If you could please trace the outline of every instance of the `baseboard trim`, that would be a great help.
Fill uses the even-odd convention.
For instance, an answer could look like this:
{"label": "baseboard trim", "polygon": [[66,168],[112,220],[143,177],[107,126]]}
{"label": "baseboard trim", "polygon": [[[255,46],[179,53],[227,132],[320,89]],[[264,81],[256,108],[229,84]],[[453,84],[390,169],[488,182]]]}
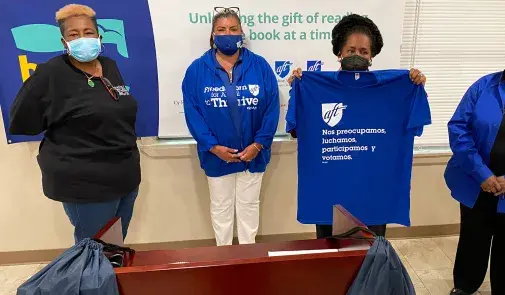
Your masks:
{"label": "baseboard trim", "polygon": [[423,226],[405,227],[395,227],[387,229],[387,239],[400,239],[423,238],[435,237],[450,236],[459,235],[460,228],[460,224],[448,224],[444,225]]}
{"label": "baseboard trim", "polygon": [[[420,238],[455,235],[459,234],[459,224],[450,224],[448,225],[425,226],[403,227],[398,227],[388,228],[387,235],[388,239]],[[46,250],[16,251],[10,252],[0,252],[0,265],[46,263],[51,261],[67,249],[48,249]],[[163,250],[199,247],[214,246],[216,242],[212,239],[205,239],[203,240],[197,240],[155,243],[143,243],[128,245],[138,251]],[[297,233],[295,234],[287,234],[267,235],[257,236],[257,243],[279,242],[286,241],[311,239],[315,238],[315,233]],[[234,244],[238,243],[235,239]]]}

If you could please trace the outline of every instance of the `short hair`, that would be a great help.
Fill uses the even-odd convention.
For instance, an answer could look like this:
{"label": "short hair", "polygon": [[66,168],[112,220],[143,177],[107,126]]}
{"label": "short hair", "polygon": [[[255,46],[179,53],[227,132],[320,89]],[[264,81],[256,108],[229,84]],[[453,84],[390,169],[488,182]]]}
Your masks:
{"label": "short hair", "polygon": [[374,57],[381,52],[383,45],[383,38],[378,28],[373,21],[366,17],[355,14],[351,14],[342,18],[340,22],[336,24],[332,31],[332,37],[333,53],[338,56],[341,52],[346,43],[349,36],[355,33],[361,33],[366,35],[369,37],[371,44],[371,56]]}
{"label": "short hair", "polygon": [[90,18],[94,24],[98,33],[98,26],[96,18],[96,13],[93,9],[88,6],[77,4],[69,4],[59,9],[56,13],[56,20],[59,25],[62,36],[64,33],[64,28],[65,30],[64,24],[67,19],[71,17],[78,16],[85,16]]}
{"label": "short hair", "polygon": [[239,16],[236,12],[229,10],[224,10],[224,11],[217,13],[213,16],[212,23],[212,29],[210,37],[210,47],[213,48],[214,44],[213,38],[213,34],[217,20],[224,18],[233,17],[237,19],[240,26],[241,27],[242,26],[240,17]]}

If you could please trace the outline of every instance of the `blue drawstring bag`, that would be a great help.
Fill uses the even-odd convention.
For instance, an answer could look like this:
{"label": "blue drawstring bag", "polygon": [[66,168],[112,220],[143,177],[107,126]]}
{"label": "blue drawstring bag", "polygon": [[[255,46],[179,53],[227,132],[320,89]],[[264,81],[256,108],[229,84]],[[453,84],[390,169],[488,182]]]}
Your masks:
{"label": "blue drawstring bag", "polygon": [[415,290],[410,277],[399,257],[394,249],[389,242],[383,237],[377,237],[375,241],[369,250],[355,280],[348,291],[347,295],[369,295],[376,294],[387,295],[391,294],[398,295],[416,295]]}
{"label": "blue drawstring bag", "polygon": [[118,287],[114,270],[110,262],[103,252],[103,245],[91,239],[87,238],[67,250],[48,265],[29,279],[18,288],[17,295],[115,295],[119,295]]}

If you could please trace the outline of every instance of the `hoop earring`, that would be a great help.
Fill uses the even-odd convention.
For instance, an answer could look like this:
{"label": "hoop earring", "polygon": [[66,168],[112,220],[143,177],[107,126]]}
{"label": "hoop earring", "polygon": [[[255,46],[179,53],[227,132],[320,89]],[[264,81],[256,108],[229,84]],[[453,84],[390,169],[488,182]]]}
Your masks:
{"label": "hoop earring", "polygon": [[[67,54],[68,56],[69,52],[68,48],[64,45],[63,44],[64,49],[63,47],[63,51],[62,49],[63,54]],[[67,43],[63,37],[62,38],[61,40],[68,46],[68,41]]]}
{"label": "hoop earring", "polygon": [[246,43],[246,37],[247,37],[245,33],[243,31],[241,35],[242,35],[242,46],[240,47],[245,47]]}
{"label": "hoop earring", "polygon": [[211,35],[212,39],[212,47],[213,49],[217,49],[217,47],[214,40],[215,34],[213,31]]}

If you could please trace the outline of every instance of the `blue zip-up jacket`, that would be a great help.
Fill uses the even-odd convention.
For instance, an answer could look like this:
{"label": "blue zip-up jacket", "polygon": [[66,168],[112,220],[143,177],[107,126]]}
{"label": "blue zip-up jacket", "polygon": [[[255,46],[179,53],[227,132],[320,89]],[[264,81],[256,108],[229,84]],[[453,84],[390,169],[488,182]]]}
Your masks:
{"label": "blue zip-up jacket", "polygon": [[[480,192],[480,185],[493,174],[489,167],[491,151],[504,115],[505,99],[505,72],[489,74],[483,77],[476,82],[467,90],[448,125],[449,139],[453,155],[448,164],[445,173],[446,183],[453,197],[458,201],[469,208],[473,208]],[[505,201],[500,200],[498,206],[498,212],[505,213]]]}
{"label": "blue zip-up jacket", "polygon": [[[186,123],[190,132],[197,142],[198,153],[201,166],[207,176],[212,177],[217,177],[239,172],[248,171],[252,173],[264,172],[271,156],[271,146],[277,129],[280,113],[279,91],[276,77],[271,67],[265,59],[244,48],[240,51],[240,56],[233,70],[233,79],[230,80],[228,75],[216,60],[216,51],[212,48],[191,64],[187,70],[182,85]],[[261,144],[263,148],[256,158],[250,162],[227,163],[209,151],[217,144],[241,151],[255,142]]]}

